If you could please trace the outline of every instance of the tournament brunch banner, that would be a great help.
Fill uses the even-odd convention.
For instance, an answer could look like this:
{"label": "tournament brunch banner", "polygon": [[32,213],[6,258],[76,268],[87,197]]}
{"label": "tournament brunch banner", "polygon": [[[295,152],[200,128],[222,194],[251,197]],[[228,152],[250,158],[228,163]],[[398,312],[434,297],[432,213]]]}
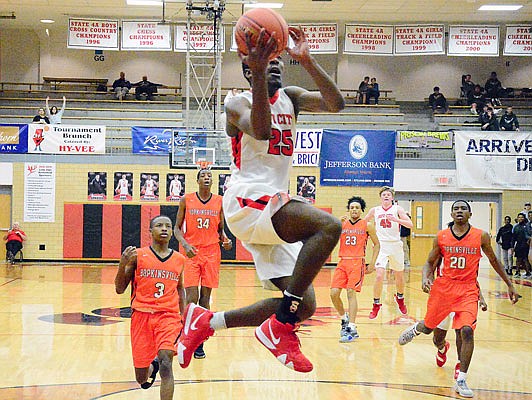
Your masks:
{"label": "tournament brunch banner", "polygon": [[449,26],[448,50],[447,54],[451,56],[499,56],[499,26]]}
{"label": "tournament brunch banner", "polygon": [[27,153],[28,135],[28,124],[0,124],[0,153]]}
{"label": "tournament brunch banner", "polygon": [[297,129],[296,136],[295,146],[292,164],[294,166],[319,166],[319,155],[322,136],[322,129]]}
{"label": "tournament brunch banner", "polygon": [[512,133],[489,131],[455,131],[457,178],[458,186],[462,188],[532,190],[532,132],[510,132]]}
{"label": "tournament brunch banner", "polygon": [[67,43],[67,48],[88,49],[113,50],[119,50],[119,37],[118,20],[84,19],[79,19],[69,18],[69,29]]}
{"label": "tournament brunch banner", "polygon": [[320,162],[320,184],[324,186],[393,186],[396,132],[392,131],[360,131],[332,130],[324,129],[321,147]]}
{"label": "tournament brunch banner", "polygon": [[408,131],[397,131],[397,148],[429,148],[452,149],[453,145],[453,135],[452,131],[419,131],[412,130]]}
{"label": "tournament brunch banner", "polygon": [[345,27],[344,54],[377,55],[393,55],[393,49],[394,27],[390,26],[364,25],[346,24]]}
{"label": "tournament brunch banner", "polygon": [[[190,25],[190,42],[191,50],[198,52],[213,52],[215,43],[214,38],[214,26],[201,24],[202,25]],[[177,25],[175,28],[175,32],[174,51],[181,52],[187,52],[187,25]],[[220,35],[221,38],[220,43],[222,52],[225,51],[225,31],[222,25]]]}
{"label": "tournament brunch banner", "polygon": [[508,25],[506,29],[505,43],[503,53],[504,55],[517,56],[532,56],[532,25],[524,26],[526,25]]}
{"label": "tournament brunch banner", "polygon": [[125,21],[122,21],[122,33],[121,50],[144,50],[148,51],[152,50],[163,51],[171,51],[171,30],[170,25],[161,25],[156,21],[129,20]]}
{"label": "tournament brunch banner", "polygon": [[53,154],[105,154],[105,146],[106,126],[80,125],[67,125],[61,124],[57,125],[29,124],[27,145],[28,147],[28,153]]}
{"label": "tournament brunch banner", "polygon": [[444,25],[406,25],[402,26],[395,26],[394,32],[395,38],[395,46],[394,55],[422,55],[429,54],[433,55],[438,54],[445,54],[444,41],[445,34]]}

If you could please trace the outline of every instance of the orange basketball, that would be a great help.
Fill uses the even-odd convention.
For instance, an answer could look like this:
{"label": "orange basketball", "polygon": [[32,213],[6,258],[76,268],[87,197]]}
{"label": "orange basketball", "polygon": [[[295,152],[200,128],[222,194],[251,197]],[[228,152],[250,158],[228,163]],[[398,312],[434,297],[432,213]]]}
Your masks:
{"label": "orange basketball", "polygon": [[288,31],[288,25],[282,16],[273,10],[265,8],[255,8],[248,11],[241,16],[237,22],[235,29],[235,38],[238,49],[242,54],[247,55],[248,51],[246,44],[246,33],[250,31],[252,45],[255,46],[261,29],[264,28],[266,32],[266,38],[267,40],[274,31],[277,43],[277,49],[271,54],[270,60],[277,57],[287,48],[289,34]]}

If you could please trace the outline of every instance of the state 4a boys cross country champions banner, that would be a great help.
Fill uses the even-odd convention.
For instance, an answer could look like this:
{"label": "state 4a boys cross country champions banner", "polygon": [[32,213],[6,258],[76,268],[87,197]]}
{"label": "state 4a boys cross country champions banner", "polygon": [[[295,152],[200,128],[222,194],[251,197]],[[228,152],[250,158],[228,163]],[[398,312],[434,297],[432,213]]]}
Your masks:
{"label": "state 4a boys cross country champions banner", "polygon": [[517,190],[532,189],[532,132],[456,131],[455,135],[457,178],[458,186],[463,188],[496,189],[513,189]]}
{"label": "state 4a boys cross country champions banner", "polygon": [[332,130],[324,129],[323,131],[320,158],[320,184],[324,186],[374,186],[393,185],[395,152],[396,133],[392,131],[369,131]]}

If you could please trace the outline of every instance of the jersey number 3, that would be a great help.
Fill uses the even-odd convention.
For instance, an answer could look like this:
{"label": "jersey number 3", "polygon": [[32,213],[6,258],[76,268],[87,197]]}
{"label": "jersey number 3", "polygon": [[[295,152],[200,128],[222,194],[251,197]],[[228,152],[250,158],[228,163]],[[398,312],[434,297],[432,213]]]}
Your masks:
{"label": "jersey number 3", "polygon": [[268,154],[277,155],[292,156],[294,149],[294,147],[291,130],[285,130],[281,131],[277,129],[272,128],[271,132],[271,136],[269,140],[269,145]]}
{"label": "jersey number 3", "polygon": [[159,298],[163,296],[164,295],[164,291],[165,287],[164,283],[160,282],[159,282],[155,284],[155,288],[156,287],[158,291],[154,293],[154,297],[157,298]]}

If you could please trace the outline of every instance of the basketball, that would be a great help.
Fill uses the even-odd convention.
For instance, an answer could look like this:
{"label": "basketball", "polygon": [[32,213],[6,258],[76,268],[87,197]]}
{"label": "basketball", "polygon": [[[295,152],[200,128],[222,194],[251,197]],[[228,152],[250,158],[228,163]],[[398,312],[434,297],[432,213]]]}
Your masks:
{"label": "basketball", "polygon": [[277,43],[277,49],[271,54],[270,59],[276,58],[284,51],[287,46],[289,36],[287,23],[281,15],[271,9],[263,8],[256,8],[248,11],[241,16],[237,22],[235,30],[235,38],[238,49],[242,54],[247,55],[248,51],[246,44],[246,33],[250,32],[252,45],[256,46],[260,31],[263,27],[265,31],[267,40],[274,31]]}

